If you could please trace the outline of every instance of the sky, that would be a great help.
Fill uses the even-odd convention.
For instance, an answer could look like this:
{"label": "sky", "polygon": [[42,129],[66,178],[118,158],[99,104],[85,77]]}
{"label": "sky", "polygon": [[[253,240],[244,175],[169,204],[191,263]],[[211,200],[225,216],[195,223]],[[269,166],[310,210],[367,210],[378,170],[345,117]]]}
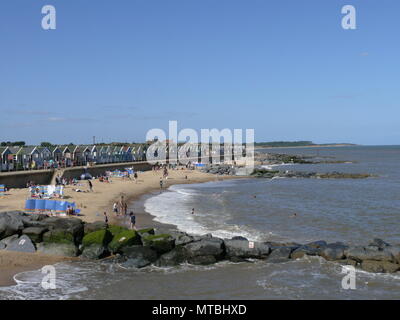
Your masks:
{"label": "sky", "polygon": [[[0,5],[0,141],[25,141],[31,145],[46,141],[58,144],[69,143],[91,143],[94,135],[97,142],[144,142],[147,131],[154,128],[168,129],[168,120],[178,120],[178,129],[254,129],[256,141],[280,141],[309,140],[319,143],[345,142],[371,145],[386,144],[399,144],[400,138],[400,43],[398,37],[400,29],[400,2],[396,0],[275,0],[45,0],[1,0]],[[343,30],[341,21],[344,15],[340,12],[345,4],[356,7],[357,30]],[[57,30],[42,30],[43,5],[52,5],[56,8]]]}

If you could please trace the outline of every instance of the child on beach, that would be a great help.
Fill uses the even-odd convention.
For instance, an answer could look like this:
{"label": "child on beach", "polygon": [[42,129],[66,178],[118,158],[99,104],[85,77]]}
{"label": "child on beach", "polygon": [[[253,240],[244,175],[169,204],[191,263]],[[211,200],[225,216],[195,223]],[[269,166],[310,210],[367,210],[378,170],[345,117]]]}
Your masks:
{"label": "child on beach", "polygon": [[116,213],[117,217],[119,214],[118,207],[117,203],[114,203],[113,206],[113,212]]}
{"label": "child on beach", "polygon": [[136,225],[135,227],[136,222],[136,218],[133,212],[131,211],[129,215],[130,217],[130,227],[131,229],[135,229],[136,231]]}

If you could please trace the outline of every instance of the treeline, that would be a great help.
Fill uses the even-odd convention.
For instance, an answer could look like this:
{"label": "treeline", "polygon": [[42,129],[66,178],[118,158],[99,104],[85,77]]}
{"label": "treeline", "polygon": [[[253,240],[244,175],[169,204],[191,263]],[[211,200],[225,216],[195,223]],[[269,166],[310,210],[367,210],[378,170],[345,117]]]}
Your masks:
{"label": "treeline", "polygon": [[5,147],[14,146],[24,146],[26,145],[25,141],[16,141],[14,142],[9,141],[5,142],[1,142],[0,145],[1,146],[7,146]]}
{"label": "treeline", "polygon": [[307,146],[316,145],[311,141],[275,141],[273,142],[259,142],[255,143],[255,146],[276,147],[284,147],[303,146]]}

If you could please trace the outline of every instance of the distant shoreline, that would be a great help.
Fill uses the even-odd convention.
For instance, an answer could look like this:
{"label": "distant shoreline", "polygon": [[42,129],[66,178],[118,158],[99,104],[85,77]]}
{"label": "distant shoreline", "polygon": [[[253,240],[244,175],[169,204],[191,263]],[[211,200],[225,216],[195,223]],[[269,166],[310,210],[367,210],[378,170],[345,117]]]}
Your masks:
{"label": "distant shoreline", "polygon": [[361,145],[353,144],[330,144],[328,145],[325,144],[321,145],[315,145],[295,146],[281,146],[277,147],[267,146],[263,147],[261,146],[257,146],[253,149],[255,150],[266,149],[289,149],[308,148],[319,148],[338,147],[350,147],[359,146]]}

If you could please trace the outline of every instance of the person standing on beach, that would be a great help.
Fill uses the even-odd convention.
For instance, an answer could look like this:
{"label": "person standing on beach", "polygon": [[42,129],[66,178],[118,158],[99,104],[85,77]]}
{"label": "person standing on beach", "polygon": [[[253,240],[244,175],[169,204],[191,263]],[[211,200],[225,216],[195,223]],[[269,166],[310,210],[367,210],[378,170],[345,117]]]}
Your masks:
{"label": "person standing on beach", "polygon": [[104,222],[106,223],[107,229],[108,227],[108,217],[106,212],[104,212]]}
{"label": "person standing on beach", "polygon": [[129,215],[130,217],[130,227],[133,231],[134,228],[136,231],[136,225],[135,227],[136,222],[136,218],[133,212],[131,211]]}
{"label": "person standing on beach", "polygon": [[134,174],[134,180],[137,185],[137,182],[138,176],[136,171]]}
{"label": "person standing on beach", "polygon": [[163,189],[163,180],[164,179],[160,178],[160,189]]}
{"label": "person standing on beach", "polygon": [[127,214],[127,204],[125,201],[123,204],[123,213],[125,217]]}
{"label": "person standing on beach", "polygon": [[88,181],[90,192],[93,192],[93,186],[91,181],[89,179]]}
{"label": "person standing on beach", "polygon": [[114,203],[113,206],[113,212],[116,213],[117,216],[119,216],[119,212],[117,203]]}

